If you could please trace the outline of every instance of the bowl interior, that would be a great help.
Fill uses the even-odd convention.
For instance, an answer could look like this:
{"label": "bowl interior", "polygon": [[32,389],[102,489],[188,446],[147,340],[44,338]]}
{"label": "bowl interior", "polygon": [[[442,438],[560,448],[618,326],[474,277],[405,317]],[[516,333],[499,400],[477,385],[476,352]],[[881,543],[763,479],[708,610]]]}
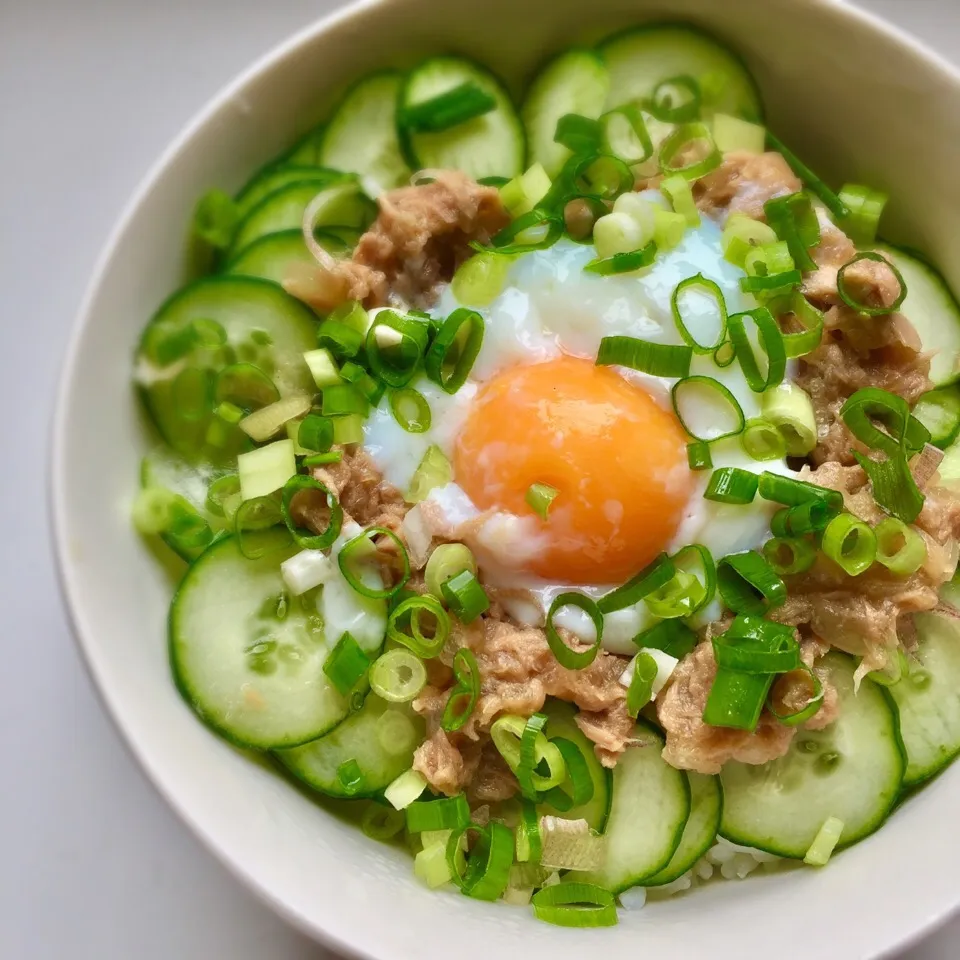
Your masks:
{"label": "bowl interior", "polygon": [[[424,52],[463,51],[499,70],[516,92],[545,55],[573,41],[589,41],[618,26],[654,19],[692,19],[725,38],[742,52],[761,85],[772,124],[828,179],[862,181],[892,192],[888,234],[933,254],[955,286],[960,285],[960,237],[949,216],[960,202],[953,147],[960,132],[959,81],[943,64],[865,17],[828,0],[670,0],[596,0],[588,9],[576,0],[491,0],[469,7],[440,0],[389,0],[359,5],[296,38],[248,72],[198,118],[158,164],[112,239],[88,298],[64,382],[55,437],[54,502],[63,579],[84,650],[111,712],[157,786],[217,855],[287,916],[309,931],[346,949],[381,958],[440,960],[454,949],[462,960],[519,952],[517,937],[535,937],[538,947],[568,957],[588,943],[616,950],[638,942],[662,958],[761,956],[774,941],[781,960],[807,959],[815,935],[818,958],[876,956],[953,908],[960,896],[952,871],[960,841],[948,825],[960,793],[960,770],[952,770],[897,812],[882,832],[835,860],[826,872],[798,871],[710,887],[624,918],[619,927],[599,932],[561,930],[536,923],[528,913],[426,891],[414,880],[409,859],[332,817],[269,768],[226,745],[202,727],[179,699],[169,676],[164,628],[172,583],[133,532],[127,516],[147,438],[130,383],[133,348],[150,313],[185,277],[184,241],[194,200],[211,185],[232,189],[316,121],[347,83],[378,65],[408,63]],[[801,918],[805,934],[783,937]]]}

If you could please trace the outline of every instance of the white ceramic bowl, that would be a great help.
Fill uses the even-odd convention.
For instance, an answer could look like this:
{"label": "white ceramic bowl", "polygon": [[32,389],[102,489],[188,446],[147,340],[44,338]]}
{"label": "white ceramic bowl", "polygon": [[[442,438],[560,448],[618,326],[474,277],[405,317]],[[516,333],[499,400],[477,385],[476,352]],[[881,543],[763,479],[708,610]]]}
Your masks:
{"label": "white ceramic bowl", "polygon": [[830,0],[483,0],[389,0],[360,3],[302,33],[255,65],[204,109],[161,159],[129,205],[96,270],[69,355],[56,421],[52,495],[63,581],[83,651],[110,712],[156,786],[203,841],[247,884],[300,927],[333,946],[383,960],[483,960],[535,952],[561,960],[595,949],[613,956],[635,951],[667,960],[777,957],[781,960],[872,958],[916,936],[960,904],[960,839],[955,818],[960,801],[960,769],[955,767],[898,811],[878,834],[833,861],[827,868],[713,884],[693,895],[624,915],[618,928],[594,931],[563,930],[534,922],[530,912],[427,891],[414,880],[410,860],[335,820],[265,766],[231,748],[203,727],[181,701],[170,679],[164,631],[171,584],[132,530],[127,513],[145,440],[130,380],[133,350],[149,314],[183,278],[185,232],[196,196],[212,185],[234,188],[317,119],[347,82],[381,64],[445,49],[464,50],[500,71],[515,87],[545,55],[566,43],[650,18],[694,19],[742,50],[762,89],[770,119],[828,177],[864,182],[892,190],[888,233],[932,252],[960,287],[960,235],[953,216],[960,207],[956,146],[960,141],[960,76],[935,56],[877,21]]}

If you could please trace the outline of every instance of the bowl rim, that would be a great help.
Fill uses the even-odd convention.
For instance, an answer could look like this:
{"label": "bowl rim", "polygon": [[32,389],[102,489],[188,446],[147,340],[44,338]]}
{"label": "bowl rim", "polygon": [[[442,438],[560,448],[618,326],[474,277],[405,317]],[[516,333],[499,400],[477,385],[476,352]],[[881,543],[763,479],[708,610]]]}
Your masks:
{"label": "bowl rim", "polygon": [[[359,947],[335,935],[287,905],[225,846],[212,837],[177,795],[124,722],[121,698],[112,690],[103,675],[98,657],[81,623],[79,587],[75,580],[67,535],[66,464],[66,415],[74,389],[80,346],[87,335],[99,291],[122,238],[168,166],[200,130],[256,80],[323,33],[376,9],[399,4],[404,0],[349,0],[340,8],[315,19],[271,47],[224,84],[197,109],[142,176],[115,219],[100,250],[71,325],[49,427],[50,469],[47,476],[46,493],[57,582],[71,634],[98,698],[126,750],[153,787],[202,845],[250,893],[299,931],[324,946],[352,957],[366,956]],[[798,0],[845,20],[855,29],[875,31],[933,67],[960,91],[960,65],[897,25],[846,0]],[[875,958],[889,957],[917,943],[960,912],[960,886],[953,904],[927,917],[926,922],[875,953]]]}

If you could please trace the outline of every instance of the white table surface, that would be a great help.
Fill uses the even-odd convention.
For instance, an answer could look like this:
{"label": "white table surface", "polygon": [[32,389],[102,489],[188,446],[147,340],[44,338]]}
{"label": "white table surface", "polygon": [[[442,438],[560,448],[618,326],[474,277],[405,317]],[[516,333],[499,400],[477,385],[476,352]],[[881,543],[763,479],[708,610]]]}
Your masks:
{"label": "white table surface", "polygon": [[[209,960],[297,960],[330,956],[279,920],[216,864],[159,799],[129,756],[97,700],[69,633],[54,576],[46,511],[47,448],[51,407],[67,335],[96,256],[123,204],[158,153],[204,101],[246,64],[286,36],[338,4],[333,0],[0,0],[0,442],[0,507],[3,524],[0,542],[0,751],[4,772],[0,789],[0,957],[4,960]],[[960,4],[955,0],[863,0],[863,5],[907,27],[944,53],[960,60]],[[960,919],[906,954],[902,960],[944,960],[960,956]]]}

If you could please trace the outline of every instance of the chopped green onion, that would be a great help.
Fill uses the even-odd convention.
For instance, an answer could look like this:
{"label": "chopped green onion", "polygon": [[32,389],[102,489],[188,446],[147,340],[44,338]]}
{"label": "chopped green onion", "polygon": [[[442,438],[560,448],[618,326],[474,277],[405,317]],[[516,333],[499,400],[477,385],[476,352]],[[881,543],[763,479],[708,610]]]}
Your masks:
{"label": "chopped green onion", "polygon": [[[761,393],[783,381],[786,368],[786,355],[783,337],[776,320],[767,308],[760,307],[753,310],[731,315],[728,319],[728,330],[745,379],[753,392]],[[747,317],[754,321],[761,346],[767,358],[767,369],[765,374],[761,373],[746,326]]]}
{"label": "chopped green onion", "polygon": [[764,153],[766,133],[766,129],[762,126],[728,114],[718,113],[713,116],[712,122],[713,136],[718,148],[722,153],[735,152],[747,152],[753,154],[759,154]]}
{"label": "chopped green onion", "polygon": [[[492,238],[490,252],[496,253],[502,256],[514,256],[551,247],[562,236],[564,229],[564,222],[562,218],[541,207],[533,210],[516,219]],[[479,247],[480,252],[484,252],[487,248]]]}
{"label": "chopped green onion", "polygon": [[646,105],[647,109],[654,118],[664,123],[681,123],[697,119],[700,115],[701,93],[699,84],[691,75],[680,75],[660,81],[654,89]]}
{"label": "chopped green onion", "polygon": [[758,478],[755,474],[743,469],[734,467],[722,467],[713,471],[703,498],[716,502],[730,504],[751,504],[756,496],[758,485]]}
{"label": "chopped green onion", "polygon": [[541,483],[534,483],[528,488],[525,498],[527,504],[541,520],[546,521],[550,506],[559,493],[557,489],[549,485]]}
{"label": "chopped green onion", "polygon": [[764,418],[758,417],[747,421],[743,432],[740,437],[741,446],[744,451],[751,459],[761,462],[785,458],[787,452],[786,443],[781,433],[774,425]]}
{"label": "chopped green onion", "polygon": [[238,455],[237,466],[242,499],[247,500],[262,497],[283,487],[286,482],[296,474],[296,464],[292,440],[284,439]]}
{"label": "chopped green onion", "polygon": [[876,560],[897,576],[909,576],[918,570],[927,559],[927,546],[922,536],[914,529],[896,517],[888,517],[873,529],[877,539],[877,549]]}
{"label": "chopped green onion", "polygon": [[346,445],[362,443],[364,438],[363,425],[364,419],[361,414],[351,414],[333,417],[334,444]]}
{"label": "chopped green onion", "polygon": [[776,537],[766,541],[763,546],[763,555],[774,571],[781,576],[803,573],[812,567],[816,559],[816,548],[810,541],[800,538]]}
{"label": "chopped green onion", "polygon": [[512,217],[517,217],[531,211],[549,192],[551,185],[551,180],[541,163],[535,163],[528,170],[509,181],[500,189],[500,197],[504,206]]}
{"label": "chopped green onion", "polygon": [[804,456],[813,451],[817,444],[817,425],[812,402],[808,394],[800,387],[793,383],[785,382],[763,393],[761,400],[761,406],[764,420],[773,425],[782,437],[787,455],[794,456]]}
{"label": "chopped green onion", "polygon": [[370,687],[375,694],[388,702],[403,703],[413,700],[420,692],[426,684],[427,678],[426,670],[421,660],[411,652],[405,649],[392,649],[381,655],[373,664],[370,670]]}
{"label": "chopped green onion", "polygon": [[323,453],[329,450],[333,442],[334,427],[333,420],[310,413],[301,423],[298,431],[297,440],[300,446],[308,450]]}
{"label": "chopped green onion", "polygon": [[756,551],[748,551],[724,557],[717,565],[718,590],[726,606],[734,612],[761,615],[770,609],[781,606],[786,601],[786,586],[767,561]]}
{"label": "chopped green onion", "polygon": [[[899,269],[888,259],[879,253],[868,251],[860,251],[849,261],[839,268],[837,275],[837,290],[842,302],[862,315],[869,316],[877,316],[889,314],[898,310],[903,303],[907,295],[907,285]],[[880,263],[888,267],[894,276],[898,285],[898,295],[892,304],[886,305],[873,306],[869,302],[858,300],[848,286],[846,275],[847,271],[857,263],[862,261],[867,261]]]}
{"label": "chopped green onion", "polygon": [[687,433],[695,440],[711,442],[741,433],[745,425],[745,420],[741,406],[730,390],[716,379],[698,375],[684,378],[675,383],[671,392],[673,407],[677,418]]}
{"label": "chopped green onion", "polygon": [[829,861],[842,836],[845,825],[843,821],[835,817],[829,817],[822,825],[810,847],[804,857],[804,862],[809,865],[818,867],[825,866]]}
{"label": "chopped green onion", "polygon": [[650,648],[661,650],[679,661],[691,653],[697,644],[697,637],[693,630],[680,620],[676,619],[670,619],[662,621],[635,637],[633,641],[639,648]]}
{"label": "chopped green onion", "polygon": [[361,822],[361,828],[365,835],[372,839],[382,842],[390,840],[403,830],[405,823],[405,818],[404,814],[391,807],[376,801],[371,801],[366,807]]}
{"label": "chopped green onion", "polygon": [[874,531],[865,523],[848,513],[841,513],[828,524],[823,533],[821,548],[824,554],[836,563],[850,576],[857,576],[868,570],[876,558],[877,550],[877,540]]}
{"label": "chopped green onion", "polygon": [[726,260],[736,266],[743,268],[748,254],[756,248],[777,241],[777,235],[771,227],[761,221],[755,220],[743,214],[733,213],[727,220],[721,238],[721,246]]}
{"label": "chopped green onion", "polygon": [[808,196],[799,192],[787,196],[777,197],[767,201],[763,206],[769,225],[773,228],[780,240],[786,242],[797,268],[803,271],[816,269],[816,264],[809,253],[809,249],[819,244],[821,239],[819,223],[816,212]]}
{"label": "chopped green onion", "polygon": [[384,798],[397,810],[404,810],[420,797],[427,786],[426,781],[418,771],[411,769],[398,776],[384,791]]}
{"label": "chopped green onion", "polygon": [[626,709],[629,716],[636,718],[641,710],[652,698],[653,682],[657,676],[658,668],[657,661],[649,654],[641,651],[635,659],[633,675],[626,695]]}
{"label": "chopped green onion", "polygon": [[524,863],[539,864],[542,850],[542,845],[538,812],[532,801],[524,799],[521,802],[521,811],[520,820],[516,832],[516,849],[518,862]]}
{"label": "chopped green onion", "polygon": [[781,629],[759,632],[750,637],[732,636],[736,623],[724,634],[714,637],[712,643],[718,668],[747,674],[764,675],[782,674],[797,669],[800,664],[799,644],[793,634],[793,629],[761,620],[758,626]]}
{"label": "chopped green onion", "polygon": [[711,469],[713,465],[709,444],[704,441],[694,441],[687,444],[687,450],[688,464],[691,470],[702,470]]}
{"label": "chopped green onion", "polygon": [[595,259],[586,264],[583,269],[588,272],[603,276],[615,275],[632,272],[649,266],[654,263],[657,252],[656,244],[651,240],[644,248],[626,252],[619,252],[602,259]]}
{"label": "chopped green onion", "polygon": [[270,553],[289,547],[292,543],[292,537],[284,524],[278,497],[264,496],[245,500],[241,503],[234,516],[234,531],[241,554],[248,559],[257,559]]}
{"label": "chopped green onion", "polygon": [[364,676],[370,667],[369,659],[349,632],[344,632],[324,662],[323,671],[341,695],[346,696]]}
{"label": "chopped green onion", "polygon": [[348,383],[343,383],[324,389],[322,399],[322,414],[326,417],[334,417],[355,414],[365,418],[369,409],[368,402],[355,386]]}
{"label": "chopped green onion", "polygon": [[[645,162],[652,157],[654,150],[653,144],[641,111],[635,105],[627,104],[605,113],[599,120],[602,146],[605,152],[618,158],[630,166]],[[599,144],[586,144],[586,150],[591,152],[599,148]]]}
{"label": "chopped green onion", "polygon": [[[437,656],[443,649],[450,632],[450,620],[447,613],[435,598],[426,595],[409,597],[398,604],[390,613],[388,619],[387,634],[390,639],[407,647],[422,659],[430,659]],[[427,614],[433,618],[432,626],[426,634],[421,626],[421,614]]]}
{"label": "chopped green onion", "polygon": [[325,466],[341,462],[343,456],[342,451],[336,450],[313,455],[305,456],[302,462],[303,466],[309,468],[321,466]]}
{"label": "chopped green onion", "polygon": [[840,224],[856,246],[869,246],[875,242],[880,218],[889,198],[887,194],[861,185],[847,184],[840,190],[839,199],[849,211]]}
{"label": "chopped green onion", "polygon": [[443,599],[442,587],[445,582],[465,571],[475,576],[477,569],[476,562],[470,549],[462,543],[439,544],[432,552],[425,567],[424,576],[428,592],[439,600]]}
{"label": "chopped green onion", "polygon": [[249,363],[236,363],[223,368],[216,377],[215,398],[217,403],[229,402],[247,412],[266,406],[279,400],[280,396],[279,390],[271,378],[261,368]]}
{"label": "chopped green onion", "polygon": [[532,900],[536,917],[545,922],[564,927],[587,928],[611,926],[619,923],[613,893],[593,884],[578,882],[561,882],[541,889],[533,895]]}
{"label": "chopped green onion", "polygon": [[793,325],[801,327],[800,331],[783,333],[783,337],[786,354],[788,359],[804,356],[817,348],[822,340],[824,325],[824,315],[806,299],[800,290],[794,290],[788,299],[784,298],[771,304],[771,308],[776,310],[779,315],[790,314],[793,318]]}
{"label": "chopped green onion", "polygon": [[475,83],[466,81],[426,100],[404,106],[399,113],[399,124],[407,131],[413,133],[440,133],[496,109],[496,98]]}
{"label": "chopped green onion", "polygon": [[[317,333],[318,347],[324,349],[341,359],[348,359],[357,356],[363,347],[365,339],[365,332],[361,332],[348,324],[328,318],[320,327]],[[324,365],[321,369],[321,377],[330,380],[328,368]],[[335,380],[327,385],[336,385]]]}
{"label": "chopped green onion", "polygon": [[[593,240],[598,256],[596,263],[605,263],[608,259],[613,264],[613,258],[618,254],[640,254],[641,264],[649,255],[651,263],[655,248],[650,255],[643,252],[648,249],[650,241],[646,227],[633,212],[615,208],[613,212],[600,216],[596,221],[593,228]],[[608,272],[613,268],[604,267]]]}
{"label": "chopped green onion", "polygon": [[465,306],[480,307],[489,306],[504,289],[512,262],[509,258],[489,253],[477,253],[459,266],[451,282],[451,290],[458,302]]}
{"label": "chopped green onion", "polygon": [[786,726],[798,726],[810,720],[820,709],[824,701],[825,693],[822,683],[814,671],[801,661],[794,672],[802,672],[810,682],[811,688],[811,695],[803,706],[792,712],[783,713],[778,710],[777,699],[779,681],[775,683],[768,704],[768,708],[773,716]]}
{"label": "chopped green onion", "polygon": [[597,365],[622,365],[654,376],[671,378],[688,376],[693,353],[692,347],[650,342],[627,336],[611,336],[602,338],[596,362]]}
{"label": "chopped green onion", "polygon": [[[281,510],[283,519],[293,538],[300,547],[307,549],[325,549],[331,546],[340,534],[343,520],[343,511],[335,494],[319,481],[305,475],[295,475],[288,480],[283,488],[281,499]],[[306,498],[308,503],[306,513],[312,525],[325,520],[325,525],[319,533],[313,526],[307,528],[301,527],[294,518],[291,508],[295,497]],[[317,494],[322,495],[322,505],[317,504]]]}
{"label": "chopped green onion", "polygon": [[[546,633],[549,646],[559,664],[568,669],[582,669],[590,665],[599,653],[603,630],[603,614],[597,604],[590,597],[574,592],[565,592],[558,595],[551,604],[546,619]],[[553,622],[556,615],[561,609],[568,606],[574,606],[585,612],[595,626],[596,638],[587,650],[580,652],[573,651],[560,636]]]}
{"label": "chopped green onion", "polygon": [[569,739],[559,737],[549,740],[559,750],[565,765],[566,774],[563,782],[544,793],[543,801],[560,812],[566,812],[590,802],[594,797],[595,788],[588,764],[579,746]]}
{"label": "chopped green onion", "polygon": [[439,835],[444,839],[424,846],[414,857],[414,874],[431,889],[435,889],[449,883],[454,877],[447,861],[447,842],[450,831],[440,831]]}
{"label": "chopped green onion", "polygon": [[433,489],[444,486],[452,481],[453,473],[451,464],[440,448],[432,444],[425,453],[413,476],[406,499],[408,503],[415,504],[426,498]]}
{"label": "chopped green onion", "polygon": [[482,346],[485,325],[482,316],[474,310],[461,307],[451,313],[437,333],[425,356],[425,367],[427,376],[449,394],[455,394],[466,381]]}
{"label": "chopped green onion", "polygon": [[234,200],[222,190],[212,189],[202,196],[195,207],[193,217],[193,233],[214,248],[224,249],[230,245],[240,218],[240,209]]}
{"label": "chopped green onion", "polygon": [[566,147],[575,155],[581,155],[594,154],[599,150],[602,138],[601,123],[595,119],[576,114],[567,114],[560,117],[555,128],[554,141]]}
{"label": "chopped green onion", "polygon": [[687,227],[687,221],[683,214],[672,211],[667,211],[657,207],[654,211],[654,241],[660,251],[670,250],[679,245],[683,238]]}
{"label": "chopped green onion", "polygon": [[448,608],[453,612],[462,623],[467,624],[471,623],[490,608],[489,600],[483,588],[473,573],[465,569],[460,573],[444,581],[441,587],[441,591]]}
{"label": "chopped green onion", "polygon": [[[840,411],[843,421],[856,438],[872,449],[882,451],[888,454],[896,454],[905,448],[909,451],[917,451],[930,441],[930,431],[911,415],[907,402],[901,397],[879,388],[869,387],[857,391],[845,401]],[[887,429],[879,429],[878,423]]]}
{"label": "chopped green onion", "polygon": [[480,694],[480,673],[475,655],[468,648],[464,647],[458,650],[454,657],[452,665],[456,684],[450,694],[443,712],[440,725],[444,731],[455,732],[463,727],[472,714]]}
{"label": "chopped green onion", "polygon": [[622,160],[609,154],[599,154],[595,156],[583,158],[577,165],[574,172],[574,184],[579,194],[599,197],[602,200],[614,200],[625,192],[633,190],[635,179],[630,167]]}
{"label": "chopped green onion", "polygon": [[542,849],[541,866],[547,869],[559,870],[596,871],[602,867],[605,859],[606,849],[604,838],[592,830],[585,819],[567,819],[548,814],[541,818]]}
{"label": "chopped green onion", "polygon": [[[392,310],[385,309],[378,311],[367,333],[365,344],[367,358],[371,371],[375,377],[392,387],[403,387],[413,378],[426,351],[429,338],[429,325],[421,319],[410,316],[404,316]],[[339,412],[361,414],[362,410],[346,409]],[[326,411],[328,389],[324,394],[324,414]]]}
{"label": "chopped green onion", "polygon": [[888,513],[906,523],[914,523],[921,511],[926,498],[917,485],[909,466],[906,455],[901,451],[891,454],[885,454],[886,460],[875,460],[854,451],[854,456],[869,478],[874,499]]}
{"label": "chopped green onion", "polygon": [[218,417],[227,423],[235,425],[238,424],[245,414],[242,408],[229,401],[221,401],[214,410],[214,415]]}
{"label": "chopped green onion", "polygon": [[718,667],[703,713],[703,721],[712,726],[723,727],[751,731],[755,730],[774,679],[773,674],[747,674]]}
{"label": "chopped green onion", "polygon": [[239,478],[237,474],[226,474],[213,481],[208,488],[205,504],[207,512],[219,517],[232,518],[240,502],[240,489]]}
{"label": "chopped green onion", "polygon": [[[716,593],[717,585],[716,565],[712,555],[709,550],[701,544],[693,543],[683,547],[671,557],[678,573],[690,573],[687,567],[694,566],[698,571],[692,574],[699,585],[699,590],[692,590],[694,601],[691,611],[691,615],[696,614],[713,600]],[[696,599],[697,592],[701,596]]]}
{"label": "chopped green onion", "polygon": [[173,518],[175,507],[180,497],[168,489],[160,487],[148,487],[139,491],[132,507],[132,519],[135,527],[139,533],[145,536],[157,535],[168,531]]}
{"label": "chopped green onion", "polygon": [[799,270],[794,269],[780,273],[760,276],[749,276],[739,279],[742,292],[754,294],[760,299],[767,299],[788,294],[802,283],[802,275]]}
{"label": "chopped green onion", "polygon": [[655,560],[624,584],[607,594],[599,600],[597,607],[600,613],[605,615],[637,604],[647,596],[673,579],[676,569],[673,560],[663,552]]}
{"label": "chopped green onion", "polygon": [[[684,341],[698,354],[713,353],[724,341],[726,337],[728,315],[724,297],[720,288],[715,282],[704,277],[702,273],[687,278],[679,283],[673,292],[671,299],[671,308],[676,326]],[[690,331],[683,317],[680,307],[680,296],[689,291],[708,297],[713,301],[717,315],[716,334],[709,343],[700,342]]]}
{"label": "chopped green onion", "polygon": [[[490,901],[499,899],[507,887],[513,859],[514,842],[512,832],[501,823],[493,821],[484,827],[471,824],[454,831],[448,841],[446,854],[453,880],[462,893],[475,899]],[[461,842],[468,831],[476,833],[479,837],[473,846],[463,872],[460,867],[461,851]]]}
{"label": "chopped green onion", "polygon": [[821,532],[839,512],[824,500],[811,500],[792,507],[779,510],[771,520],[771,531],[777,537],[798,536]]}
{"label": "chopped green onion", "polygon": [[[544,714],[534,714],[526,719],[520,737],[518,762],[512,768],[517,778],[523,796],[528,799],[536,799],[540,794],[559,786],[566,776],[566,768],[562,753],[555,743],[548,741],[543,731],[548,719]],[[546,764],[548,771],[546,775],[539,772],[542,768],[542,764]],[[495,744],[500,745],[494,737]]]}
{"label": "chopped green onion", "polygon": [[771,147],[782,155],[793,172],[827,208],[835,218],[842,219],[848,215],[849,211],[841,198],[832,190],[801,160],[777,137],[768,130],[766,135]]}
{"label": "chopped green onion", "polygon": [[425,831],[450,830],[461,830],[470,823],[470,810],[466,798],[462,793],[450,798],[421,801],[414,801],[405,807],[407,829],[412,833],[421,833]]}
{"label": "chopped green onion", "polygon": [[678,570],[673,579],[662,587],[648,595],[644,601],[648,609],[653,616],[664,619],[692,616],[695,611],[705,606],[705,592],[699,579],[690,573]]}
{"label": "chopped green onion", "polygon": [[404,388],[391,390],[389,396],[389,403],[391,411],[396,421],[404,431],[416,434],[426,432],[431,426],[431,410],[425,397],[418,391],[409,387]]}
{"label": "chopped green onion", "polygon": [[340,384],[342,380],[336,362],[333,357],[331,351],[325,348],[320,348],[303,353],[303,358],[307,365],[317,387],[322,390],[328,387]]}
{"label": "chopped green onion", "polygon": [[358,763],[355,759],[351,758],[340,764],[337,770],[337,778],[341,787],[348,796],[354,795],[362,789],[364,784],[364,775]]}
{"label": "chopped green onion", "polygon": [[765,471],[759,478],[758,491],[761,498],[788,506],[795,506],[812,500],[821,499],[826,501],[833,510],[838,511],[843,508],[843,496],[840,492],[804,481]]}
{"label": "chopped green onion", "polygon": [[660,185],[660,190],[670,202],[675,213],[682,215],[686,226],[695,227],[699,226],[701,221],[700,214],[694,199],[690,180],[681,174],[675,174],[664,179]]}
{"label": "chopped green onion", "polygon": [[[699,179],[718,167],[722,161],[722,157],[713,140],[710,129],[702,122],[682,123],[662,142],[659,152],[660,169],[664,175],[681,174],[689,180]],[[702,144],[701,157],[686,163],[678,162],[679,158],[689,152],[690,148],[697,144]]]}
{"label": "chopped green onion", "polygon": [[713,354],[713,362],[717,367],[722,369],[732,365],[737,356],[732,342],[729,338],[717,347]]}
{"label": "chopped green onion", "polygon": [[[409,580],[411,571],[408,554],[403,544],[394,532],[386,528],[373,526],[363,531],[343,545],[338,555],[338,564],[341,572],[353,590],[362,596],[374,599],[387,599],[395,595]],[[361,567],[368,567],[375,558],[381,557],[382,553],[372,541],[371,537],[385,537],[391,542],[393,552],[382,557],[394,563],[394,570],[399,563],[398,579],[392,586],[382,587],[374,586],[363,580]]]}

